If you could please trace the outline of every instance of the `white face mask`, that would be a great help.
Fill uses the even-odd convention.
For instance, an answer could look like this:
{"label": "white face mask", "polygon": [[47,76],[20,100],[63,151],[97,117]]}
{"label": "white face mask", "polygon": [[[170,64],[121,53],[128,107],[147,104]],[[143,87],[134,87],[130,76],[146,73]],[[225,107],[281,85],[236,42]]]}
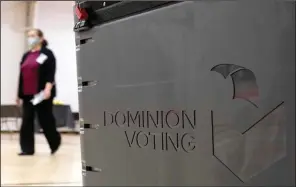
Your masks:
{"label": "white face mask", "polygon": [[40,41],[41,40],[37,37],[29,37],[28,40],[28,44],[30,48],[32,48],[36,46]]}

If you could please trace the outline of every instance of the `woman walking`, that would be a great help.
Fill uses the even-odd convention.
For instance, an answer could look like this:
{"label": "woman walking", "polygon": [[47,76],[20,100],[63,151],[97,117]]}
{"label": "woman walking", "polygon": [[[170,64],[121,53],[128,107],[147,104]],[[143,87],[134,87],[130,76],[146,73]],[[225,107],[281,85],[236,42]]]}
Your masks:
{"label": "woman walking", "polygon": [[[18,154],[22,156],[31,155],[35,154],[34,135],[34,125],[35,113],[36,113],[41,127],[48,142],[52,154],[54,154],[58,149],[61,143],[61,137],[56,127],[56,124],[52,109],[53,107],[53,99],[56,94],[55,80],[56,62],[53,52],[47,48],[47,42],[44,38],[43,33],[40,29],[32,29],[27,33],[28,43],[30,50],[23,55],[21,62],[19,80],[18,95],[16,101],[18,106],[22,106],[22,123],[20,131],[20,142],[21,152]],[[43,91],[44,100],[38,104],[34,105],[31,101],[35,95]]]}

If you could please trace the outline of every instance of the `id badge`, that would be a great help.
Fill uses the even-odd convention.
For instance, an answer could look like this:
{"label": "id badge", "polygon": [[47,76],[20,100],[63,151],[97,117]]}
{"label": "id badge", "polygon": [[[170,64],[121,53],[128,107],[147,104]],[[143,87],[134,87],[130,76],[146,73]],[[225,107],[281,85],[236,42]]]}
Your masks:
{"label": "id badge", "polygon": [[43,64],[47,59],[48,58],[45,54],[41,53],[36,60],[39,64]]}

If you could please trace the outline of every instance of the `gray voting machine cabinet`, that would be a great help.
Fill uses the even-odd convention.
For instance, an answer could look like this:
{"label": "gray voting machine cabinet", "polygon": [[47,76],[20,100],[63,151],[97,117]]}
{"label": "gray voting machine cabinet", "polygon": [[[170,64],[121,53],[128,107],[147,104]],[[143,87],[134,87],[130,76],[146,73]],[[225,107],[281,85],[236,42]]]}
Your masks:
{"label": "gray voting machine cabinet", "polygon": [[109,2],[89,1],[77,2],[74,8],[75,16],[75,30],[79,83],[79,98],[82,152],[83,186],[238,186],[295,186],[295,2],[267,0],[259,1],[210,1],[180,2],[148,1],[136,2],[128,1]]}

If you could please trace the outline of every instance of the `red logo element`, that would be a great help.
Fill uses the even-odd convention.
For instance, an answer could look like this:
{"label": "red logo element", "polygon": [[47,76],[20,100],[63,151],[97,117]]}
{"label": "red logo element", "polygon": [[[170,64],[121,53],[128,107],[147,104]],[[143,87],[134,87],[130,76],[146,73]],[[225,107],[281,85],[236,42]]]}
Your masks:
{"label": "red logo element", "polygon": [[88,18],[88,14],[86,10],[83,8],[78,7],[80,6],[76,6],[75,11],[75,13],[78,19],[81,20],[86,20]]}

